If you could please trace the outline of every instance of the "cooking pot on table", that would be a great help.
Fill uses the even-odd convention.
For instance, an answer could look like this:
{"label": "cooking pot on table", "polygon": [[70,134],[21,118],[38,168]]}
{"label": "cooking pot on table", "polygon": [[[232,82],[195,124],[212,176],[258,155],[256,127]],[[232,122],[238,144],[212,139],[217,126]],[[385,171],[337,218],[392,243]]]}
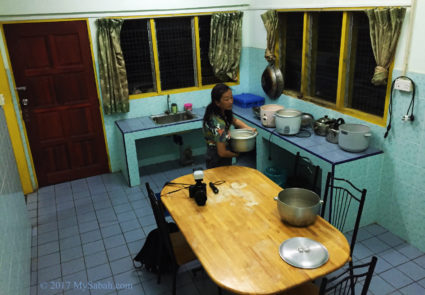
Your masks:
{"label": "cooking pot on table", "polygon": [[339,127],[340,125],[345,123],[344,119],[340,118],[333,123],[329,125],[328,131],[326,136],[326,140],[329,142],[336,144],[338,143]]}
{"label": "cooking pot on table", "polygon": [[275,66],[273,62],[271,62],[266,68],[263,73],[262,76],[261,81],[262,87],[264,91],[270,98],[275,99],[279,97],[282,93],[284,88],[284,82],[283,75],[281,71],[278,67]]}
{"label": "cooking pot on table", "polygon": [[315,121],[313,127],[314,132],[318,135],[322,136],[326,136],[330,125],[335,122],[335,119],[330,119],[326,114],[325,116]]}
{"label": "cooking pot on table", "polygon": [[288,188],[281,191],[275,199],[277,202],[277,208],[280,216],[283,221],[291,225],[300,227],[309,225],[314,223],[317,215],[321,206],[323,202],[320,198],[314,191],[302,188]]}
{"label": "cooking pot on table", "polygon": [[283,109],[276,112],[275,115],[276,129],[278,133],[285,135],[293,135],[298,133],[300,129],[301,123],[301,112],[297,110],[293,109]]}
{"label": "cooking pot on table", "polygon": [[353,152],[361,152],[367,149],[369,145],[370,138],[372,135],[369,127],[365,125],[359,124],[343,124],[339,126],[340,134],[339,132],[338,143],[339,147],[346,151]]}
{"label": "cooking pot on table", "polygon": [[265,104],[267,105],[262,105],[260,108],[260,116],[262,125],[268,127],[274,127],[276,126],[275,121],[275,113],[280,110],[284,109],[284,107],[280,105],[274,104]]}

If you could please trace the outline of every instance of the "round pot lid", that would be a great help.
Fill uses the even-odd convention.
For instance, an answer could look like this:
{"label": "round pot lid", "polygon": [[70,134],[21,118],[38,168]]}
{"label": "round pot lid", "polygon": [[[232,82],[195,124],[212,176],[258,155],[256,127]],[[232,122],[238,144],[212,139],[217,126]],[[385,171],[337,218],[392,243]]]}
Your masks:
{"label": "round pot lid", "polygon": [[264,71],[262,75],[261,81],[262,87],[264,91],[270,98],[275,99],[279,97],[283,91],[284,87],[284,82],[283,75],[280,69],[274,65],[273,64],[269,64]]}
{"label": "round pot lid", "polygon": [[308,238],[302,237],[295,237],[285,241],[280,245],[279,250],[280,255],[283,260],[289,264],[296,267],[300,268],[311,269],[319,267],[326,263],[328,261],[329,257],[328,251],[324,245],[314,240]]}

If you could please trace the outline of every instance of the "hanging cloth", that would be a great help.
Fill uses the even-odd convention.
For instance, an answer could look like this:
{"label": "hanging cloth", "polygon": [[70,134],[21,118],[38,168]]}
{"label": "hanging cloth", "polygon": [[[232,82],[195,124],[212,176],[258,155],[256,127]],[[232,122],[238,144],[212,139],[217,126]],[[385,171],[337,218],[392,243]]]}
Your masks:
{"label": "hanging cloth", "polygon": [[124,58],[120,43],[120,33],[123,22],[123,19],[109,19],[105,18],[96,20],[97,28],[97,35],[100,85],[102,94],[103,106],[105,114],[122,113],[129,112],[129,103],[128,84]]}
{"label": "hanging cloth", "polygon": [[265,59],[270,63],[274,63],[274,62],[276,58],[274,52],[278,30],[278,15],[276,11],[277,10],[268,10],[268,11],[262,14],[261,17],[267,32],[267,47],[265,53]]}
{"label": "hanging cloth", "polygon": [[394,57],[406,9],[404,8],[393,8],[383,8],[369,9],[365,11],[369,21],[371,43],[376,63],[377,63],[371,83],[375,85],[387,85],[388,71],[389,67]]}
{"label": "hanging cloth", "polygon": [[227,81],[229,78],[234,81],[237,81],[238,76],[242,43],[242,21],[243,13],[239,11],[238,12],[226,13],[213,13],[211,19],[209,53],[209,60],[214,72],[215,76],[222,81]]}

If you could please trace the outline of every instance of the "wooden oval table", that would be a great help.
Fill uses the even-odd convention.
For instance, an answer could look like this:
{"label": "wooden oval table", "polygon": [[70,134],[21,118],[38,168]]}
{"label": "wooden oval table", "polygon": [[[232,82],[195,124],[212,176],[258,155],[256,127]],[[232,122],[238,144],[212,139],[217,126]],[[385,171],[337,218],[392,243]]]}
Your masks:
{"label": "wooden oval table", "polygon": [[[294,227],[281,222],[274,198],[282,189],[259,171],[251,168],[238,166],[227,166],[204,170],[204,183],[226,181],[218,186],[219,193],[215,195],[207,184],[207,201],[205,206],[198,206],[193,198],[190,198],[188,189],[177,190],[177,186],[166,186],[162,191],[162,201],[173,218],[211,279],[222,288],[241,294],[275,294],[325,275],[342,267],[349,259],[350,247],[344,235],[322,218],[318,216],[314,224],[307,227]],[[288,264],[280,257],[279,247],[282,242],[292,237],[307,237],[322,243],[329,251],[329,260],[322,266],[315,269],[301,269]],[[195,184],[193,173],[172,180],[176,183]]]}

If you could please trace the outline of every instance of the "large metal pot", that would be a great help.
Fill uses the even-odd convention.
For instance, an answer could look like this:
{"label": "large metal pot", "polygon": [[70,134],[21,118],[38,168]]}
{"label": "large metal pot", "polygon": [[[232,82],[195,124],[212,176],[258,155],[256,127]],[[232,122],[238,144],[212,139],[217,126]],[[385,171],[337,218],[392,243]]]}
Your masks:
{"label": "large metal pot", "polygon": [[284,88],[284,82],[283,75],[280,69],[273,64],[274,63],[269,63],[269,64],[263,72],[261,81],[262,87],[264,91],[270,98],[275,99],[279,97],[281,95]]}
{"label": "large metal pot", "polygon": [[338,143],[339,131],[339,127],[340,125],[345,123],[344,119],[340,118],[334,122],[334,123],[329,126],[326,137],[326,140],[329,142],[336,144]]}
{"label": "large metal pot", "polygon": [[230,142],[232,150],[236,152],[247,152],[251,151],[255,148],[256,138],[257,134],[258,136],[258,132],[253,132],[252,130],[246,129],[232,129],[230,132],[231,138]]}
{"label": "large metal pot", "polygon": [[291,225],[300,227],[309,225],[314,223],[317,215],[321,206],[323,202],[317,194],[313,191],[307,189],[301,188],[288,188],[281,191],[277,197],[275,198],[277,202],[277,208],[280,216],[283,221]]}
{"label": "large metal pot", "polygon": [[340,133],[338,139],[338,145],[344,150],[351,152],[361,152],[367,149],[369,145],[370,138],[372,134],[369,127],[365,125],[359,124],[343,124],[339,126]]}

